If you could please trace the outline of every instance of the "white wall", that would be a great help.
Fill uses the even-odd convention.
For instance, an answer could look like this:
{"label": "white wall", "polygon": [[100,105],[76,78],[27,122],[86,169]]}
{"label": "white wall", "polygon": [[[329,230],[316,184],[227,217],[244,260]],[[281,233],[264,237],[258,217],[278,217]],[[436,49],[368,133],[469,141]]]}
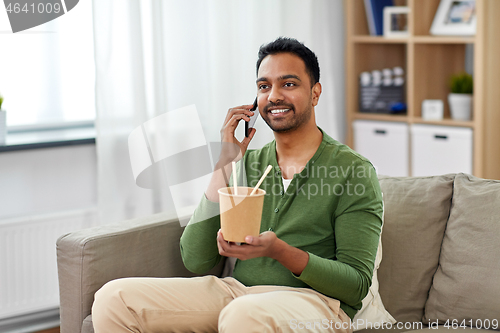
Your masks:
{"label": "white wall", "polygon": [[97,207],[96,172],[96,155],[95,144],[24,150],[0,153],[0,222],[5,219],[73,210],[93,208]]}

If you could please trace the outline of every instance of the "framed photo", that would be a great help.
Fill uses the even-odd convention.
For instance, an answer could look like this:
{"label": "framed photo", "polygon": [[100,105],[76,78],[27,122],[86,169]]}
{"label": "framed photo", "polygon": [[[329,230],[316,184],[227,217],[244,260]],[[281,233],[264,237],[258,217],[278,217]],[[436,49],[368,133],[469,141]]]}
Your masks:
{"label": "framed photo", "polygon": [[431,35],[446,35],[455,36],[459,35],[464,36],[471,36],[475,35],[476,29],[476,13],[475,11],[476,7],[475,0],[441,0],[430,30]]}
{"label": "framed photo", "polygon": [[404,37],[409,36],[408,23],[408,16],[410,11],[409,7],[392,6],[384,7],[384,11],[383,15],[384,19],[384,27],[383,29],[384,33],[384,37]]}

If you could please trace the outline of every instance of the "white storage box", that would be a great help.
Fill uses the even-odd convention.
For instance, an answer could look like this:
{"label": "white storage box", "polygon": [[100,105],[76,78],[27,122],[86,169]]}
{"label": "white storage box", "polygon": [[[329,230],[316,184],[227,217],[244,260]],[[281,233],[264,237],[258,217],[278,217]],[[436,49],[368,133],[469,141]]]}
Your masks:
{"label": "white storage box", "polygon": [[406,123],[360,120],[353,121],[354,137],[354,149],[359,153],[371,161],[377,171],[377,174],[391,176],[408,176],[409,162],[409,139],[408,126]]}
{"label": "white storage box", "polygon": [[472,174],[473,138],[473,132],[471,128],[415,124],[411,126],[412,154],[412,176],[427,176],[462,172]]}

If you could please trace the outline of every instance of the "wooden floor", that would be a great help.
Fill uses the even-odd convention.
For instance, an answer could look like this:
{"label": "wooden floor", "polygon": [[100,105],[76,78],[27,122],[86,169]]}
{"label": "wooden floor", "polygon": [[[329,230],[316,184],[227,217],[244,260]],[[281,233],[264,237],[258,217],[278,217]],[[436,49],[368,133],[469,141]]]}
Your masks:
{"label": "wooden floor", "polygon": [[56,328],[54,328],[50,329],[37,332],[35,333],[60,333],[60,328],[58,327]]}

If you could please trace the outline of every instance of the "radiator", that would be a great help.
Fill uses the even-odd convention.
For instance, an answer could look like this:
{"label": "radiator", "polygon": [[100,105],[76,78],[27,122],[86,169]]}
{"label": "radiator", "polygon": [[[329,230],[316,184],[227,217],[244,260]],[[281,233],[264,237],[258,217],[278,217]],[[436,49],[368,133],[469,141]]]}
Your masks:
{"label": "radiator", "polygon": [[56,239],[63,234],[74,231],[94,225],[97,218],[97,214],[95,209],[72,211],[4,220],[0,221],[0,320],[46,310],[59,307],[59,298],[56,257]]}

